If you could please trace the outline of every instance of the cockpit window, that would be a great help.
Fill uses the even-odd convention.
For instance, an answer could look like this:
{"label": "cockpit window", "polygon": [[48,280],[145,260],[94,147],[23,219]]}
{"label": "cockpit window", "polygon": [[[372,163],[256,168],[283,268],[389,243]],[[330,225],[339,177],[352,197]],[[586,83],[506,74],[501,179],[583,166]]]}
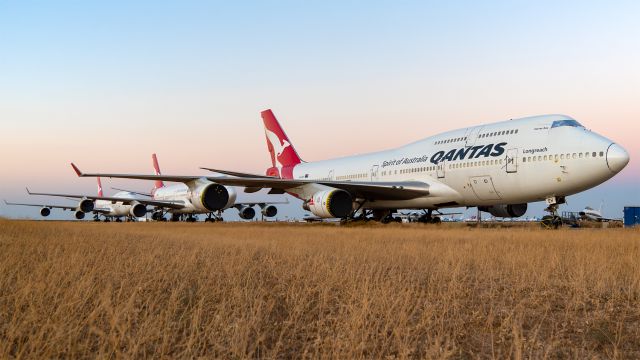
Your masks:
{"label": "cockpit window", "polygon": [[561,127],[565,126],[576,127],[583,127],[582,125],[575,120],[571,119],[572,120],[562,120],[554,121],[552,124],[551,128]]}

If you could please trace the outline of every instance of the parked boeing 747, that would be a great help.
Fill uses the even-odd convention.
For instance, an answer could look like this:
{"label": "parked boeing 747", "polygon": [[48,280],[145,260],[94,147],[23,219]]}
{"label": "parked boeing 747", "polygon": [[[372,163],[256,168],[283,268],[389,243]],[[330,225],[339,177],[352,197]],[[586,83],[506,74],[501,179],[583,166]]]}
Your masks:
{"label": "parked boeing 747", "polygon": [[557,209],[567,196],[581,192],[605,182],[623,169],[629,161],[629,155],[625,149],[611,140],[587,129],[574,119],[564,115],[543,115],[505,121],[459,129],[435,135],[395,149],[322,161],[303,162],[270,109],[262,112],[266,138],[272,165],[264,176],[209,168],[205,169],[231,176],[220,177],[148,175],[134,174],[84,174],[78,171],[78,176],[93,176],[202,183],[217,190],[198,194],[201,198],[214,203],[227,203],[235,193],[228,190],[228,186],[243,186],[248,193],[269,187],[271,193],[289,193],[304,201],[303,207],[322,218],[362,219],[367,218],[387,222],[396,209],[426,209],[428,216],[423,217],[426,222],[439,221],[432,213],[436,209],[462,207],[476,207],[497,217],[519,217],[525,214],[529,202],[546,201],[553,218],[546,221],[558,223]]}

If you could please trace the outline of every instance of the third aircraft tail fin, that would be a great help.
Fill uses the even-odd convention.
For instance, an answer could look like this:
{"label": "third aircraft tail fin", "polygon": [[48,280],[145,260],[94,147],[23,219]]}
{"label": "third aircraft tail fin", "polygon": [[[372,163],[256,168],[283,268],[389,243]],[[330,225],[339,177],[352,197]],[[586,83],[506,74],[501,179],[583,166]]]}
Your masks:
{"label": "third aircraft tail fin", "polygon": [[[154,170],[154,174],[157,175],[161,175],[161,171],[160,170],[159,165],[156,154],[154,152],[152,155],[152,159]],[[154,183],[154,187],[151,192],[151,194],[155,193],[156,190],[165,186],[162,180],[156,180]]]}
{"label": "third aircraft tail fin", "polygon": [[99,177],[97,177],[97,194],[99,197],[103,197],[103,191],[101,182],[101,178]]}

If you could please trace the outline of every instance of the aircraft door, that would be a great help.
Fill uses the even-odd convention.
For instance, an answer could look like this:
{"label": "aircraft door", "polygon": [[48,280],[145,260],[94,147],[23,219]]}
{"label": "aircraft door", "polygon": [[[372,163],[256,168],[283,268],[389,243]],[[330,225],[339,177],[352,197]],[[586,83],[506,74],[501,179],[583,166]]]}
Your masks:
{"label": "aircraft door", "polygon": [[479,135],[483,127],[484,126],[480,126],[469,129],[465,135],[465,146],[468,147],[474,146]]}
{"label": "aircraft door", "polygon": [[371,169],[371,181],[378,181],[379,177],[379,165],[373,165],[373,167]]}
{"label": "aircraft door", "polygon": [[505,160],[506,160],[506,164],[505,168],[507,173],[516,173],[518,168],[518,150],[517,148],[507,149],[506,157]]}
{"label": "aircraft door", "polygon": [[330,170],[328,176],[328,180],[333,181],[334,179],[334,170]]}
{"label": "aircraft door", "polygon": [[470,177],[469,180],[471,186],[475,194],[479,200],[497,200],[501,199],[501,197],[496,190],[493,183],[491,176],[477,176],[473,177]]}
{"label": "aircraft door", "polygon": [[437,177],[439,178],[443,178],[445,177],[446,161],[446,160],[439,162],[436,169],[437,169]]}

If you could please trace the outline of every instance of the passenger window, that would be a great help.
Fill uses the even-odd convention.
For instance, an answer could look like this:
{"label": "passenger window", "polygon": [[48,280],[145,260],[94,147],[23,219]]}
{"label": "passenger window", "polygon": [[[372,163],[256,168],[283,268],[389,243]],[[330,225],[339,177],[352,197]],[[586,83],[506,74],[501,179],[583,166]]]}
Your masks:
{"label": "passenger window", "polygon": [[538,161],[542,161],[542,156],[538,156]]}
{"label": "passenger window", "polygon": [[603,157],[604,156],[604,152],[601,151],[599,154],[600,157]]}
{"label": "passenger window", "polygon": [[580,159],[584,158],[583,157],[583,153],[580,153],[579,156]]}
{"label": "passenger window", "polygon": [[575,153],[573,153],[572,156],[573,159],[576,159],[577,158],[577,154]]}
{"label": "passenger window", "polygon": [[564,159],[564,154],[561,154],[560,157],[560,159]]}

